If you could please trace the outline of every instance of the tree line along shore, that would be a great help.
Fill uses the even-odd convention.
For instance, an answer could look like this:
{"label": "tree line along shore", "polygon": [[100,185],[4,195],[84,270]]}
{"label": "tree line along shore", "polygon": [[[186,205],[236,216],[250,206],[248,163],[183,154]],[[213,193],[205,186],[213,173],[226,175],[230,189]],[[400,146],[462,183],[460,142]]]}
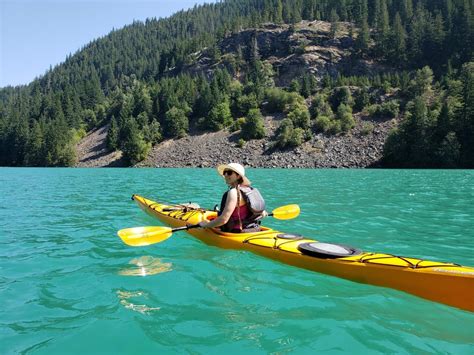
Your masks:
{"label": "tree line along shore", "polygon": [[[320,159],[325,150],[317,148],[318,141],[330,146],[352,135],[371,135],[381,122],[393,121],[392,130],[387,134],[376,162],[376,166],[426,168],[473,168],[474,162],[473,61],[473,10],[469,1],[447,1],[407,0],[396,2],[381,0],[324,1],[238,0],[200,6],[176,14],[169,18],[135,23],[92,42],[27,86],[0,88],[0,164],[4,166],[72,166],[77,162],[76,146],[87,133],[107,126],[106,148],[110,151],[120,151],[125,165],[141,165],[162,142],[223,130],[233,139],[228,142],[240,150],[253,141],[265,140],[265,151],[275,155],[307,152],[307,145],[315,146]],[[268,129],[268,117],[274,117],[272,125],[276,129]]]}

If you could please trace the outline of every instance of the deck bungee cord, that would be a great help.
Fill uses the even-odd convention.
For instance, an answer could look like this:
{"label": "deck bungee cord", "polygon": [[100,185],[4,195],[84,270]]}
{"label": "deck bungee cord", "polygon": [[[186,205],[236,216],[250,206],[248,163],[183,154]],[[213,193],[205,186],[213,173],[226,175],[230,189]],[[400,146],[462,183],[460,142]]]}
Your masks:
{"label": "deck bungee cord", "polygon": [[[452,263],[433,261],[384,253],[369,252],[345,245],[323,242],[297,234],[286,233],[262,226],[259,232],[230,233],[221,231],[217,228],[199,228],[198,223],[216,218],[218,212],[181,204],[169,205],[153,201],[134,194],[132,198],[144,211],[172,228],[164,227],[138,227],[119,231],[119,235],[126,244],[134,246],[144,246],[162,242],[178,231],[185,231],[208,245],[229,249],[246,250],[286,264],[356,282],[391,288],[409,293],[425,299],[441,303],[468,311],[474,312],[474,268]],[[286,206],[273,210],[279,212],[273,217],[281,219],[295,218],[299,213],[299,207],[296,212]]]}

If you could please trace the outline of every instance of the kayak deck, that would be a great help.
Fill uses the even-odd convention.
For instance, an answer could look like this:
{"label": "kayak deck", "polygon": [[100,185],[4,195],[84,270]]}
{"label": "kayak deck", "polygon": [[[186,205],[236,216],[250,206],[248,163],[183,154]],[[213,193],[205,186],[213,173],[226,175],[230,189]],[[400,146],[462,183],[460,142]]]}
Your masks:
{"label": "kayak deck", "polygon": [[[433,301],[474,312],[474,268],[466,267],[452,263],[437,262],[408,257],[402,257],[383,253],[363,252],[357,255],[330,259],[303,254],[298,247],[302,244],[317,241],[304,237],[296,240],[288,239],[284,233],[263,226],[261,232],[243,233],[231,233],[223,232],[218,229],[191,229],[187,232],[207,244],[228,249],[243,249],[294,266],[346,279],[357,282],[396,289]],[[203,220],[208,220],[216,217],[216,212],[182,205],[168,205],[153,201],[137,195],[131,197],[145,212],[172,227],[179,227],[198,223]]]}

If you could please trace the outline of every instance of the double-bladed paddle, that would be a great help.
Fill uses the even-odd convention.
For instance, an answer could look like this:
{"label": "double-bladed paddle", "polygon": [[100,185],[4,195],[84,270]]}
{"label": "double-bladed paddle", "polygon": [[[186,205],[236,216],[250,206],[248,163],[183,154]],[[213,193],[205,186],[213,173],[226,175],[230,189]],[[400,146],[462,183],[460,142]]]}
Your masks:
{"label": "double-bladed paddle", "polygon": [[[125,244],[132,246],[145,246],[161,242],[171,237],[174,232],[178,231],[191,229],[200,227],[197,225],[190,225],[176,228],[172,228],[159,226],[150,226],[129,228],[120,230],[117,234]],[[295,218],[299,215],[300,209],[298,205],[293,204],[291,205],[282,206],[273,210],[271,214],[268,215],[280,220],[287,220]]]}

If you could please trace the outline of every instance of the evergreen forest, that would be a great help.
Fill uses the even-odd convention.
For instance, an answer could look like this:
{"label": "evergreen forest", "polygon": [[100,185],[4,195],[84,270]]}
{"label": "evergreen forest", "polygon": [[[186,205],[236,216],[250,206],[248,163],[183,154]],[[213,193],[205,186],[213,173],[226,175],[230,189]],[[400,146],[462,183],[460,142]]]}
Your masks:
{"label": "evergreen forest", "polygon": [[[131,165],[145,159],[152,146],[166,139],[183,137],[190,133],[224,130],[240,131],[241,143],[266,136],[262,115],[280,114],[284,116],[273,139],[275,149],[291,149],[302,144],[316,134],[337,135],[348,134],[354,125],[353,114],[361,112],[372,117],[397,118],[399,123],[386,140],[381,165],[387,167],[416,168],[474,168],[474,0],[227,0],[198,6],[164,19],[149,18],[144,22],[135,22],[91,42],[27,85],[0,88],[0,166],[73,166],[76,160],[75,146],[90,130],[108,125],[107,146],[112,150],[120,150]],[[350,49],[352,59],[378,62],[386,70],[361,75],[348,72],[328,74],[321,77],[308,73],[296,77],[287,85],[279,85],[278,74],[254,39],[230,52],[224,50],[223,43],[234,35],[249,29],[258,29],[273,24],[295,31],[301,21],[325,21],[331,24],[331,33],[335,38],[343,25],[351,29],[347,35],[354,42]],[[205,70],[189,70],[197,67],[205,57],[207,65]],[[300,49],[289,48],[290,53]]]}

